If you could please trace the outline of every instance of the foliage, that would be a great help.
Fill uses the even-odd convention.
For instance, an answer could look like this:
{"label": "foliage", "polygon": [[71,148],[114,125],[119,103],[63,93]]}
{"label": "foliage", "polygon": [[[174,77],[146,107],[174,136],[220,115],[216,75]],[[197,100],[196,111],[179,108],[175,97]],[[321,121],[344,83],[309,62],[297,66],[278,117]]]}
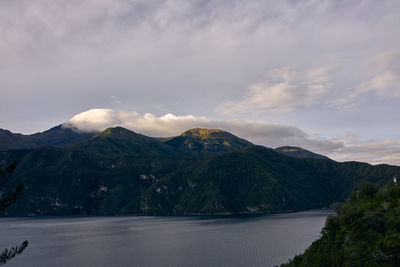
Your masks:
{"label": "foliage", "polygon": [[[12,192],[5,197],[4,198],[0,198],[0,211],[2,211],[17,201],[21,196],[23,188],[23,184],[19,184]],[[0,168],[0,178],[4,177],[5,175],[10,173],[14,171],[16,168],[18,160],[12,160],[14,161],[10,164],[6,166],[5,170],[4,170]]]}
{"label": "foliage", "polygon": [[4,249],[2,253],[1,251],[0,258],[0,265],[2,265],[6,263],[17,255],[22,253],[28,245],[28,241],[25,240],[20,246],[16,246],[9,249]]}
{"label": "foliage", "polygon": [[[13,258],[17,255],[22,253],[28,245],[28,241],[26,239],[20,246],[16,246],[11,248],[12,249],[5,248],[0,254],[0,265],[4,264],[8,261]],[[15,190],[6,197],[1,199],[0,200],[0,211],[4,210],[5,209],[9,206],[16,202],[16,200],[20,199],[22,192],[23,188],[23,184],[19,184]],[[0,177],[3,177],[5,173],[9,173],[13,172],[16,168],[17,164],[17,160],[14,160],[12,163],[6,166],[6,170],[4,172],[1,168]]]}
{"label": "foliage", "polygon": [[23,185],[21,184],[19,184],[11,193],[7,195],[7,197],[0,199],[0,211],[2,211],[4,210],[11,205],[21,198],[22,191],[23,189]]}
{"label": "foliage", "polygon": [[237,137],[225,131],[220,130],[216,129],[207,129],[195,128],[186,131],[179,136],[173,137],[165,141],[165,143],[183,153],[187,153],[193,155],[197,155],[214,154],[223,152],[236,151],[248,146],[253,145],[246,140]]}
{"label": "foliage", "polygon": [[297,256],[287,264],[283,264],[280,266],[400,266],[400,186],[392,184],[383,187],[379,189],[372,183],[364,183],[359,192],[354,192],[339,210],[337,216],[328,218],[325,226],[321,233],[321,238],[316,241],[301,255]]}
{"label": "foliage", "polygon": [[14,171],[16,168],[18,162],[17,160],[13,160],[13,162],[7,166],[6,167],[6,173],[10,173]]}
{"label": "foliage", "polygon": [[259,146],[249,146],[236,152],[224,153],[199,159],[192,165],[169,174],[157,181],[138,198],[124,208],[124,213],[142,213],[151,215],[168,214],[207,213],[242,213],[257,212],[264,213],[294,211],[315,208],[326,207],[335,202],[342,202],[361,181],[375,181],[379,183],[387,183],[393,175],[400,173],[400,167],[382,166],[375,166],[359,163],[338,163],[331,160],[290,158],[279,154],[272,150]]}
{"label": "foliage", "polygon": [[14,171],[16,168],[17,162],[18,162],[17,160],[13,160],[13,162],[5,167],[5,170],[4,170],[0,168],[0,178],[4,177],[5,175],[10,173]]}
{"label": "foliage", "polygon": [[[371,181],[380,185],[386,184],[395,175],[400,176],[400,167],[386,165],[372,166],[368,164],[355,162],[339,163],[328,159],[298,158],[288,157],[268,148],[253,145],[224,131],[194,129],[186,132],[180,136],[179,142],[168,142],[175,138],[162,141],[132,132],[121,127],[114,127],[107,130],[87,140],[69,148],[57,148],[45,147],[34,150],[21,157],[20,162],[11,179],[0,179],[0,187],[10,192],[22,181],[26,188],[21,200],[3,211],[3,215],[53,215],[96,214],[100,215],[119,214],[146,214],[157,215],[199,213],[260,213],[281,212],[326,207],[335,202],[341,202],[364,181]],[[9,161],[16,152],[8,151],[0,154],[0,163],[5,156]]]}

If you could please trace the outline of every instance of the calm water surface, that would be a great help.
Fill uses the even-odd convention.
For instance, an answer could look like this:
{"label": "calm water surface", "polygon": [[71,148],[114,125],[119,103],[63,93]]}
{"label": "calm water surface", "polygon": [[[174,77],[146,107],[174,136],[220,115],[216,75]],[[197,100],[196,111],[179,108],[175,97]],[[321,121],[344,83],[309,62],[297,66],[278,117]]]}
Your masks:
{"label": "calm water surface", "polygon": [[335,213],[325,210],[317,210],[297,213],[246,217],[87,217],[61,218],[0,218],[0,249],[19,244],[27,238],[29,246],[23,253],[9,262],[6,266],[41,267],[54,266],[67,267],[94,266],[98,267],[123,266],[273,266],[284,262],[303,251],[317,238],[327,216]]}

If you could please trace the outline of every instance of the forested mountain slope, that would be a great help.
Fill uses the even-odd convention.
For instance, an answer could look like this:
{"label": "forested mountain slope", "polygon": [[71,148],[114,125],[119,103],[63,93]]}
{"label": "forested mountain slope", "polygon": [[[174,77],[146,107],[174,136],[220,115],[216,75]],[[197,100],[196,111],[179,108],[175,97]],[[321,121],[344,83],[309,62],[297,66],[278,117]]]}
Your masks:
{"label": "forested mountain slope", "polygon": [[337,216],[333,217],[329,217],[324,228],[321,233],[321,238],[316,241],[301,255],[297,256],[287,264],[281,266],[305,266],[303,267],[321,266],[400,266],[400,186],[392,184],[378,189],[374,184],[364,184],[359,191],[352,193],[348,200],[339,210]]}
{"label": "forested mountain slope", "polygon": [[[277,212],[299,210],[329,206],[333,202],[342,201],[364,181],[371,181],[381,185],[390,181],[394,175],[400,175],[400,167],[386,165],[372,166],[368,164],[355,162],[339,163],[329,159],[315,159],[288,157],[268,148],[257,146],[226,132],[209,129],[194,129],[188,131],[179,138],[184,137],[183,142],[171,142],[145,136],[120,127],[115,127],[106,130],[76,145],[66,148],[44,147],[30,151],[12,151],[2,152],[0,161],[6,163],[14,156],[20,155],[18,166],[8,180],[0,181],[1,195],[23,181],[25,188],[21,201],[3,213],[9,215],[57,215],[80,214],[141,214],[164,215],[168,214],[207,213]],[[201,144],[191,146],[186,144]]]}

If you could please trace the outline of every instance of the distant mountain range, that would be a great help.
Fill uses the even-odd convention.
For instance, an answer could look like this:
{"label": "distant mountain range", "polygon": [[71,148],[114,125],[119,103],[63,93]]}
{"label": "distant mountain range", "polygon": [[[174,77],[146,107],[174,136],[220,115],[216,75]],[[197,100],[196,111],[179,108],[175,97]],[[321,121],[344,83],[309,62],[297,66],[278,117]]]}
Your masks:
{"label": "distant mountain range", "polygon": [[[68,147],[89,139],[99,133],[95,131],[91,132],[83,132],[69,125],[61,125],[61,124],[46,131],[28,135],[17,133],[13,133],[8,130],[0,129],[0,151],[17,150],[28,150],[43,147],[56,147],[63,148]],[[208,154],[225,152],[239,149],[252,144],[248,141],[237,137],[225,131],[213,129],[206,129],[195,128],[186,131],[179,136],[164,138],[157,138],[155,139],[176,148],[184,153],[190,151],[191,154]],[[302,158],[329,159],[325,156],[317,154],[299,147],[285,146],[274,149],[278,152],[287,156]]]}
{"label": "distant mountain range", "polygon": [[8,130],[0,129],[0,151],[12,150],[19,149],[33,149],[46,146],[61,147],[67,147],[88,139],[98,133],[95,132],[81,132],[71,127],[63,127],[62,125],[58,125],[46,131],[33,134],[29,135],[25,135],[17,133],[13,133]]}
{"label": "distant mountain range", "polygon": [[340,163],[318,154],[297,147],[281,147],[276,150],[252,144],[225,131],[199,128],[189,130],[176,137],[164,138],[154,138],[136,133],[121,127],[109,128],[100,133],[81,133],[75,130],[58,126],[45,132],[27,136],[6,132],[11,147],[0,135],[1,150],[0,155],[0,165],[5,165],[16,158],[20,159],[17,168],[8,178],[0,180],[0,196],[4,195],[22,181],[25,188],[22,200],[5,211],[4,215],[60,215],[83,214],[141,214],[152,215],[281,212],[325,207],[335,202],[342,201],[364,181],[370,181],[382,185],[390,181],[394,175],[400,175],[400,167],[385,165],[372,166],[365,163],[352,162]]}

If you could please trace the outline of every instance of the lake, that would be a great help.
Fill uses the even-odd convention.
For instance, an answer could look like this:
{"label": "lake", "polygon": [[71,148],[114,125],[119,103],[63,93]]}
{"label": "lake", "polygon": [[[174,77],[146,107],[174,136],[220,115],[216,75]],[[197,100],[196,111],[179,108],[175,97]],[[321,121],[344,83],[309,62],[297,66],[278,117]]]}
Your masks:
{"label": "lake", "polygon": [[57,266],[62,267],[72,266],[74,267],[93,266],[99,267],[112,266],[272,266],[277,265],[302,252],[318,237],[328,215],[335,215],[331,210],[315,210],[303,212],[257,216],[216,216],[147,217],[82,217],[0,218],[0,249],[23,243],[24,239],[29,241],[29,247],[20,255],[8,262],[6,266],[37,267]]}

